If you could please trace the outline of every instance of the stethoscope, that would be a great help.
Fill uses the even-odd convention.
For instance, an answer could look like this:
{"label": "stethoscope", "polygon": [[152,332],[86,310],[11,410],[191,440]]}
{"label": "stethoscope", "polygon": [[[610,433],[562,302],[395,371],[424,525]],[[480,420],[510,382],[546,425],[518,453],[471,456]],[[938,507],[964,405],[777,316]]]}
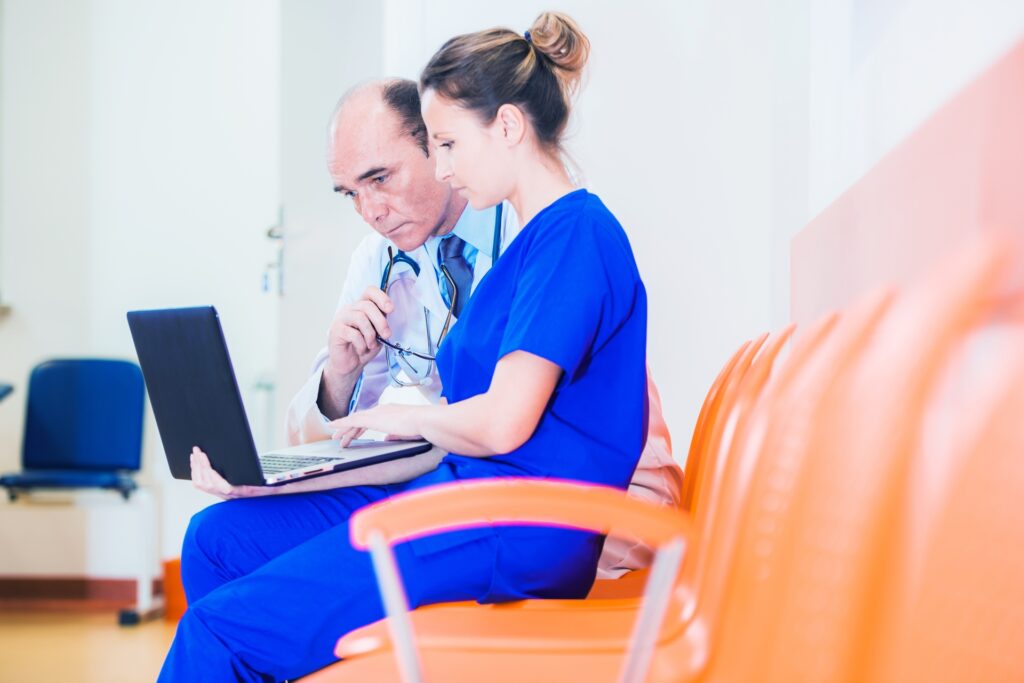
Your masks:
{"label": "stethoscope", "polygon": [[[413,271],[414,276],[418,277],[420,272],[420,267],[417,261],[402,250],[398,250],[390,261],[390,268],[385,268],[382,274],[380,289],[384,290],[387,286],[390,275],[390,270],[395,266],[403,263],[409,265]],[[503,206],[500,202],[496,207],[492,243],[492,251],[491,253],[492,265],[495,263],[500,255],[501,241],[501,232],[503,212]]]}

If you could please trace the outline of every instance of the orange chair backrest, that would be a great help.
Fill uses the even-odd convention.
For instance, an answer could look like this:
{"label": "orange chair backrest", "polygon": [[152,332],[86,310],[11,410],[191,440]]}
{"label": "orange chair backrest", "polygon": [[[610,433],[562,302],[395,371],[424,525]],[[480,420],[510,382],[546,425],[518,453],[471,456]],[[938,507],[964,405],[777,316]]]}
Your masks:
{"label": "orange chair backrest", "polygon": [[665,621],[660,637],[662,641],[670,640],[686,627],[689,616],[683,613],[688,594],[685,587],[694,585],[694,579],[704,565],[703,557],[711,547],[719,543],[718,535],[711,530],[712,510],[718,497],[717,492],[723,485],[725,469],[734,435],[741,432],[750,411],[766,385],[780,352],[794,330],[794,326],[790,325],[771,335],[765,334],[741,347],[720,376],[723,380],[716,393],[714,406],[706,422],[704,466],[699,471],[700,480],[694,488],[694,545],[686,551],[688,556],[676,584],[681,590],[675,593],[668,613],[676,615]]}
{"label": "orange chair backrest", "polygon": [[817,344],[796,342],[792,353],[758,402],[747,426],[735,441],[723,478],[720,499],[712,504],[710,533],[714,539],[693,579],[694,600],[690,608],[708,631],[716,657],[723,636],[720,631],[726,599],[736,587],[730,581],[731,569],[749,541],[752,510],[760,497],[768,498],[766,510],[757,510],[756,518],[772,523],[771,516],[780,514],[793,471],[799,468],[806,453],[806,438],[817,418],[816,406],[828,389],[833,372],[851,362],[856,352],[872,332],[889,302],[889,297],[883,293],[874,296],[860,307],[846,313],[838,319],[825,319],[813,330],[819,338]]}
{"label": "orange chair backrest", "polygon": [[[871,652],[865,658],[865,673],[873,682],[890,683],[919,680],[940,683],[964,681],[1024,681],[1024,506],[1020,505],[1024,483],[1024,342],[1016,348],[997,357],[1005,372],[989,379],[994,385],[982,401],[984,418],[968,426],[962,415],[945,415],[969,434],[953,450],[952,458],[937,458],[922,449],[917,457],[940,475],[930,480],[939,491],[934,505],[928,505],[928,496],[918,495],[912,499],[919,507],[909,506],[907,521],[892,537],[895,554],[884,583],[878,586],[880,615],[863,637],[871,642]],[[1024,334],[1017,333],[1017,342],[1024,341]],[[971,404],[979,392],[970,392]]]}
{"label": "orange chair backrest", "polygon": [[833,362],[806,373],[800,390],[777,396],[741,523],[735,558],[729,567],[725,590],[713,594],[728,596],[720,613],[707,603],[713,644],[715,679],[779,681],[853,681],[862,680],[865,643],[856,636],[873,614],[872,589],[885,569],[885,558],[879,555],[888,529],[898,523],[908,464],[917,444],[922,417],[938,376],[958,340],[983,316],[1006,260],[995,245],[990,244],[962,256],[889,305],[879,296],[839,322],[850,334],[840,335]]}
{"label": "orange chair backrest", "polygon": [[748,339],[736,350],[716,377],[707,394],[698,415],[684,468],[683,484],[681,494],[681,506],[683,510],[692,511],[695,494],[707,451],[707,444],[710,433],[709,424],[713,422],[720,409],[723,387],[754,341]]}

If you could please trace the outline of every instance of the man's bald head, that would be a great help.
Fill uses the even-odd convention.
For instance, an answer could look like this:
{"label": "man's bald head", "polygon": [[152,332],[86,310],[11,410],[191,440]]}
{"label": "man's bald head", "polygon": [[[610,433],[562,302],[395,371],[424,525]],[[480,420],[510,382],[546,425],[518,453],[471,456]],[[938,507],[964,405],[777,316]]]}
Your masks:
{"label": "man's bald head", "polygon": [[421,149],[425,155],[429,156],[429,150],[426,127],[420,112],[420,100],[416,82],[411,80],[396,78],[390,78],[365,82],[353,87],[340,98],[331,117],[330,136],[332,141],[343,124],[345,115],[349,114],[362,119],[366,114],[392,117],[400,132],[412,138]]}

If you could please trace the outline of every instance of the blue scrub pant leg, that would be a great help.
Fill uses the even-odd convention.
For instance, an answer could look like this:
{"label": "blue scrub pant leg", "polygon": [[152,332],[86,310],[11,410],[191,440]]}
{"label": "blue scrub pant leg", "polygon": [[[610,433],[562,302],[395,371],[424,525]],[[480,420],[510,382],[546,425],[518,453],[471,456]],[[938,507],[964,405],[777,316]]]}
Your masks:
{"label": "blue scrub pant leg", "polygon": [[[351,547],[347,517],[356,509],[386,494],[378,487],[356,487],[334,491],[236,501],[216,505],[201,513],[190,527],[183,556],[183,577],[188,575],[190,598],[196,596],[183,618],[160,676],[159,681],[278,681],[303,675],[334,662],[333,647],[340,635],[384,617],[369,554]],[[433,553],[415,553],[409,543],[396,546],[395,553],[412,607],[443,601],[477,599],[487,593],[492,581],[496,548],[494,537],[473,538]]]}
{"label": "blue scrub pant leg", "polygon": [[268,562],[322,533],[347,522],[357,509],[386,498],[389,494],[384,487],[362,486],[300,494],[237,499],[214,504],[195,514],[191,520],[183,541],[181,561],[182,580],[188,603],[193,604],[220,586],[252,572]]}

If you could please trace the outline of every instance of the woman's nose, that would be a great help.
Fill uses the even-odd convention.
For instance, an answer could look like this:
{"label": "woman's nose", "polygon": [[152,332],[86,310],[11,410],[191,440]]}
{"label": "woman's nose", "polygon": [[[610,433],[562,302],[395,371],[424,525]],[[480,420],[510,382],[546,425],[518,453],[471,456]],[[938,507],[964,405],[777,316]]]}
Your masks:
{"label": "woman's nose", "polygon": [[440,155],[438,155],[435,170],[435,176],[438,181],[444,182],[448,182],[452,176],[450,164],[442,161]]}

